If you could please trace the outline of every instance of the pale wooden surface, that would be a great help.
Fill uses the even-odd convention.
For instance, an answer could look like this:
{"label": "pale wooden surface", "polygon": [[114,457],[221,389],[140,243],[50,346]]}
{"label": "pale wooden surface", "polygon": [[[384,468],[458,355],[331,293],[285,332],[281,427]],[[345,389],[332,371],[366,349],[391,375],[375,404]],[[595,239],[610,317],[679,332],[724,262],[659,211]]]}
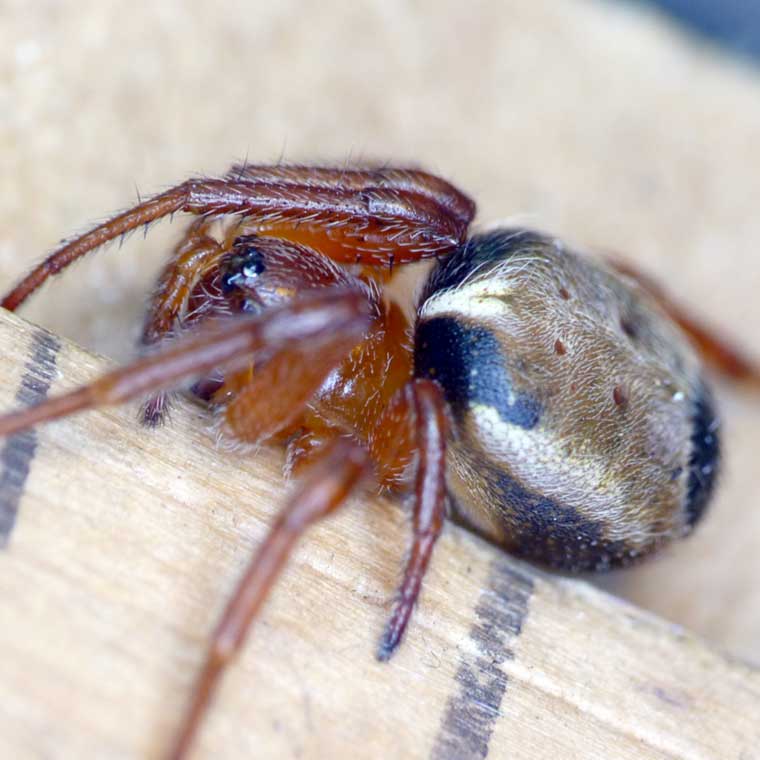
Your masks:
{"label": "pale wooden surface", "polygon": [[[407,639],[391,664],[378,664],[372,656],[395,586],[408,527],[401,509],[365,495],[308,536],[276,590],[243,654],[226,679],[195,758],[321,758],[429,757],[440,760],[484,757],[535,760],[563,758],[760,758],[760,672],[714,649],[690,633],[667,624],[582,582],[541,574],[454,526],[446,525]],[[11,541],[0,557],[0,758],[159,758],[178,719],[215,618],[285,492],[278,453],[264,449],[254,460],[216,450],[204,429],[204,412],[184,402],[168,428],[148,433],[136,423],[134,408],[95,412],[40,428]],[[102,372],[106,363],[5,314],[0,317],[0,354],[5,357],[0,405],[8,409],[19,384],[40,388],[29,378],[50,376],[55,393]],[[1,458],[4,478],[9,466],[6,443]]]}

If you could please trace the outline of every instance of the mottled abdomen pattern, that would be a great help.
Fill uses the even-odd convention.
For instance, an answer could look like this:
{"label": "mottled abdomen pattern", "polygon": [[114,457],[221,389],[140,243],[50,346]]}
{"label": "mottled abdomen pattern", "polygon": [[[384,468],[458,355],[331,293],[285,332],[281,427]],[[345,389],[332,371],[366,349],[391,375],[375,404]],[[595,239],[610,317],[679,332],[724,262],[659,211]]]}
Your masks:
{"label": "mottled abdomen pattern", "polygon": [[687,338],[638,284],[615,273],[605,265],[566,249],[558,240],[526,230],[502,229],[475,236],[433,270],[419,304],[415,338],[415,374],[437,380],[443,387],[454,418],[454,433],[449,452],[449,489],[456,515],[514,552],[565,570],[603,569],[627,563],[688,532],[701,515],[711,493],[719,457],[717,426],[711,396],[703,381],[700,364]]}

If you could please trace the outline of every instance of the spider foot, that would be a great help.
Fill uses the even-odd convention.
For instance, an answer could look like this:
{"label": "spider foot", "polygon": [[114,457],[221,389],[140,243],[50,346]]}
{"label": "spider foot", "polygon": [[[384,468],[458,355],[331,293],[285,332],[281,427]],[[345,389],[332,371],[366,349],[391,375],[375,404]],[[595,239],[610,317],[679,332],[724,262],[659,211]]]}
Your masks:
{"label": "spider foot", "polygon": [[163,392],[151,397],[143,404],[139,415],[142,425],[149,428],[156,428],[164,425],[168,419],[170,407],[170,401],[169,394]]}
{"label": "spider foot", "polygon": [[381,637],[376,653],[377,660],[381,662],[387,662],[394,654],[400,643],[412,613],[414,603],[414,599],[402,598],[396,603],[393,614]]}

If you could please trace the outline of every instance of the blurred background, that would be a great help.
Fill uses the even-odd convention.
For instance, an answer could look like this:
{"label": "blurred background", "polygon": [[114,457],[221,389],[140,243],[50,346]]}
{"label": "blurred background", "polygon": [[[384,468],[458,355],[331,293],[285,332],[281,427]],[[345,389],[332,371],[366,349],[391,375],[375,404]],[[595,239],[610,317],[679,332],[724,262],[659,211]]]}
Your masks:
{"label": "blurred background", "polygon": [[[754,63],[760,52],[760,11],[751,2],[567,0],[504,0],[407,2],[205,2],[120,3],[98,0],[71,2],[4,0],[0,13],[0,283],[11,284],[58,240],[144,195],[195,174],[220,174],[235,159],[339,163],[364,160],[421,165],[456,182],[478,201],[480,223],[506,218],[553,231],[584,247],[617,251],[657,278],[682,302],[760,359],[760,214],[760,176],[756,160],[760,122],[760,77]],[[604,585],[745,659],[760,663],[760,481],[756,453],[760,444],[760,399],[720,384],[719,397],[725,420],[726,466],[718,500],[698,534],[643,567],[603,579]],[[82,263],[23,308],[23,315],[114,359],[131,357],[145,298],[178,228],[167,223]]]}

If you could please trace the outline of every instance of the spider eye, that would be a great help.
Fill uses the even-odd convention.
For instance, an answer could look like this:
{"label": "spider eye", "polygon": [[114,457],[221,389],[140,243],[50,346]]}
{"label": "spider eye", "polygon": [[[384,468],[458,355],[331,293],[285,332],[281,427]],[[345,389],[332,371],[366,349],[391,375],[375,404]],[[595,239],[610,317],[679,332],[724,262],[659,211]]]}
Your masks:
{"label": "spider eye", "polygon": [[259,255],[256,259],[246,262],[242,269],[242,273],[245,278],[251,279],[259,275],[265,271],[265,267],[263,261]]}
{"label": "spider eye", "polygon": [[224,294],[228,294],[240,287],[241,281],[241,277],[240,273],[227,273],[223,275],[221,282]]}
{"label": "spider eye", "polygon": [[227,261],[221,281],[223,292],[226,294],[249,285],[266,270],[264,257],[255,245],[251,244],[246,237],[239,237],[233,244],[233,253]]}

